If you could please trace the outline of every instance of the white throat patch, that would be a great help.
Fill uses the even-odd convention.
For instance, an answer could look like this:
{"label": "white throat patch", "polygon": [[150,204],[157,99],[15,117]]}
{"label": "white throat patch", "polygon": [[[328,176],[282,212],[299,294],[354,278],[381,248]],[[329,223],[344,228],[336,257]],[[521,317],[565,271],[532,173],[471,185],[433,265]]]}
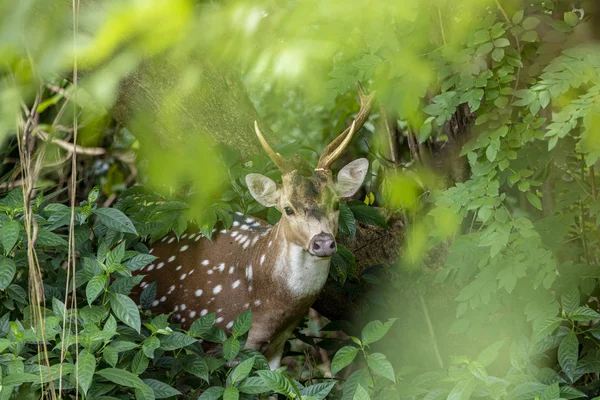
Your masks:
{"label": "white throat patch", "polygon": [[276,262],[276,270],[278,274],[286,283],[292,295],[299,297],[311,296],[316,294],[322,289],[326,282],[329,273],[330,259],[323,259],[312,255],[302,248],[292,243],[288,243],[283,249]]}

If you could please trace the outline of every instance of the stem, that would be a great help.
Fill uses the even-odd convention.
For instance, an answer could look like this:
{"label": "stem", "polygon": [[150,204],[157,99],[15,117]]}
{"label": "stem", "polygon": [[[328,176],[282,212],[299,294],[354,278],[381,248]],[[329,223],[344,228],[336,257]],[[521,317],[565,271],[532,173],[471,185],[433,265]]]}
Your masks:
{"label": "stem", "polygon": [[433,328],[426,304],[424,299],[422,295],[417,288],[417,291],[421,305],[425,318],[433,348],[435,354],[438,362],[439,367],[442,369],[444,368],[444,364],[438,349],[436,337]]}
{"label": "stem", "polygon": [[443,41],[444,46],[447,44],[444,29],[444,27],[441,14],[441,10],[439,6],[438,7],[438,16],[440,27],[440,29]]}

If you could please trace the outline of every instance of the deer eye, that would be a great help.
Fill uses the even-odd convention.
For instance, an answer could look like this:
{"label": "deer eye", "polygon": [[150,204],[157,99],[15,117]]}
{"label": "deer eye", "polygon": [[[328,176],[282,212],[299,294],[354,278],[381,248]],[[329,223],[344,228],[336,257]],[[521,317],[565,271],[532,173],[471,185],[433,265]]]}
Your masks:
{"label": "deer eye", "polygon": [[292,215],[294,212],[291,207],[288,206],[284,208],[284,210],[287,216],[288,215]]}

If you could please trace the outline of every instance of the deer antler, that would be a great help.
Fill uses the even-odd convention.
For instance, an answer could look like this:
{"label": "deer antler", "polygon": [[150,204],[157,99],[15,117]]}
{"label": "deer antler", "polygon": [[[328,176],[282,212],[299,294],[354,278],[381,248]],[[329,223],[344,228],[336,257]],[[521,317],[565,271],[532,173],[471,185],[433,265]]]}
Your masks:
{"label": "deer antler", "polygon": [[262,134],[258,126],[257,120],[254,124],[256,134],[263,148],[268,155],[277,167],[283,172],[287,172],[289,162],[280,154],[274,151],[268,143]]}
{"label": "deer antler", "polygon": [[322,170],[329,169],[332,164],[343,152],[347,147],[355,132],[359,130],[365,123],[371,111],[375,97],[375,91],[366,96],[358,82],[356,85],[358,92],[360,105],[360,109],[352,125],[345,130],[328,145],[322,154],[318,162],[316,170]]}

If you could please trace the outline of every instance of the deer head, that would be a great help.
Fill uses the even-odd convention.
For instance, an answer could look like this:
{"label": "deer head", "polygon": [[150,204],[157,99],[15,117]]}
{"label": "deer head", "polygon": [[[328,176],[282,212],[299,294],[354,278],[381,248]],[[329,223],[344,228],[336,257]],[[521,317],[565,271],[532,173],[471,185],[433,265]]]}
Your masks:
{"label": "deer head", "polygon": [[360,102],[360,110],[352,125],[333,140],[325,149],[318,162],[316,170],[309,168],[299,159],[287,160],[271,148],[255,123],[255,131],[262,146],[272,160],[282,173],[282,184],[278,185],[272,179],[260,174],[250,174],[245,178],[250,192],[258,202],[267,207],[275,207],[282,212],[282,217],[276,229],[287,241],[303,249],[313,256],[320,258],[330,258],[336,251],[335,237],[338,227],[339,201],[355,194],[362,184],[368,169],[368,160],[363,158],[352,161],[341,169],[334,180],[330,167],[348,146],[355,132],[364,125],[374,102],[374,93],[366,96],[357,84]]}

